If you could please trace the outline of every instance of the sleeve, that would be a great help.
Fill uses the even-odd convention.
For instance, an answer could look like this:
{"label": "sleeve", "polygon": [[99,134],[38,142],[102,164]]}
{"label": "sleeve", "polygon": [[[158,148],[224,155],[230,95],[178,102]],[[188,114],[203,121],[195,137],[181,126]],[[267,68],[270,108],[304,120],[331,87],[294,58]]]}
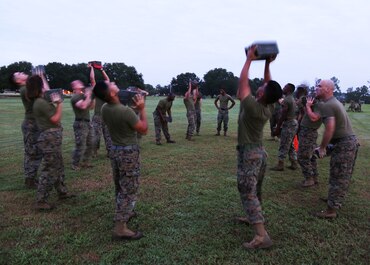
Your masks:
{"label": "sleeve", "polygon": [[125,122],[127,122],[128,123],[130,127],[134,128],[134,127],[137,123],[139,120],[139,119],[135,112],[130,108],[128,108],[126,112],[123,116],[125,120]]}

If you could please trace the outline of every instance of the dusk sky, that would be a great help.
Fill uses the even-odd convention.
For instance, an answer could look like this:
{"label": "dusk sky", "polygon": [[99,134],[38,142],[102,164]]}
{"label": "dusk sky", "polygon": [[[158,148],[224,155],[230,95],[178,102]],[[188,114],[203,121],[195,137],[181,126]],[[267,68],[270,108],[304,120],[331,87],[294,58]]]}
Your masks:
{"label": "dusk sky", "polygon": [[[282,85],[289,82],[297,85],[304,82],[314,86],[315,78],[329,79],[334,76],[339,79],[342,92],[346,92],[349,87],[355,88],[364,85],[369,85],[370,77],[370,1],[366,0],[319,0],[302,1],[284,0],[279,1],[235,0],[224,1],[218,0],[155,0],[149,1],[137,0],[133,1],[119,0],[30,0],[0,0],[0,66],[6,66],[14,62],[27,61],[35,65],[56,62],[71,64],[97,60],[108,63],[121,62],[134,67],[143,75],[145,83],[155,86],[169,84],[172,78],[182,73],[191,72],[202,78],[210,69],[223,68],[238,76],[245,60],[244,47],[258,40],[273,40],[278,43],[280,54],[271,66],[272,77]],[[263,61],[252,63],[250,78],[263,76]]]}

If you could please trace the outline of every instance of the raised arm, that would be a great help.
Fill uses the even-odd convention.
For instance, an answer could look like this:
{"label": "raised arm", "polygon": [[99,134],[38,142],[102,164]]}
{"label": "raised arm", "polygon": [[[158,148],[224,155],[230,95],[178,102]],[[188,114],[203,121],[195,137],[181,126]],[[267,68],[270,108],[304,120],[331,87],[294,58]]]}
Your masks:
{"label": "raised arm", "polygon": [[95,74],[93,66],[90,64],[88,64],[88,66],[90,69],[90,77],[89,75],[91,87],[94,87],[96,84],[95,78]]}
{"label": "raised arm", "polygon": [[241,71],[237,93],[237,98],[241,101],[251,93],[251,89],[249,83],[249,71],[252,60],[256,58],[255,56],[255,52],[256,46],[253,46],[248,49],[246,61]]}

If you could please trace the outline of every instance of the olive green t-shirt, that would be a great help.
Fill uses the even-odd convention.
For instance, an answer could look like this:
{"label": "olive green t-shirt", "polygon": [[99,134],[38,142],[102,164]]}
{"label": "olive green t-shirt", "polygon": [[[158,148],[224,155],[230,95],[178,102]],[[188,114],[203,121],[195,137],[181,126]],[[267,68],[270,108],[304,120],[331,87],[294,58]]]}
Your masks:
{"label": "olive green t-shirt", "polygon": [[238,145],[249,144],[253,143],[256,144],[262,144],[263,132],[264,126],[271,116],[271,113],[268,107],[258,103],[251,94],[241,101],[240,106],[239,116],[238,123]]}
{"label": "olive green t-shirt", "polygon": [[[313,129],[317,129],[321,126],[322,122],[322,121],[321,117],[318,121],[313,122],[306,113],[304,114],[300,124],[304,127]],[[313,112],[318,113],[318,111],[320,107],[321,104],[324,104],[321,102],[317,102],[316,104],[312,105],[312,110]]]}
{"label": "olive green t-shirt", "polygon": [[287,106],[287,115],[286,120],[289,121],[295,119],[296,119],[296,104],[292,94],[291,94],[284,97],[283,104],[285,106]]}
{"label": "olive green t-shirt", "polygon": [[22,101],[25,111],[25,119],[34,119],[33,110],[32,110],[33,108],[34,100],[27,100],[26,97],[26,86],[21,86],[20,89],[20,93]]}
{"label": "olive green t-shirt", "polygon": [[198,92],[197,99],[195,103],[195,108],[196,110],[200,110],[201,108],[201,104],[202,96],[203,96],[201,92]]}
{"label": "olive green t-shirt", "polygon": [[331,98],[322,104],[320,106],[319,111],[324,124],[325,124],[327,119],[330,117],[334,117],[335,119],[335,130],[332,139],[337,139],[345,137],[354,135],[353,129],[347,113],[342,103],[338,101],[335,97],[331,97]]}
{"label": "olive green t-shirt", "polygon": [[186,107],[187,111],[195,111],[195,107],[194,100],[192,96],[191,96],[187,98],[184,98],[184,103]]}
{"label": "olive green t-shirt", "polygon": [[171,109],[172,105],[173,102],[168,100],[167,98],[163,98],[165,99],[161,99],[158,103],[157,108],[162,114],[162,115],[166,115],[166,111],[167,112]]}
{"label": "olive green t-shirt", "polygon": [[218,98],[220,103],[219,107],[224,110],[227,110],[228,108],[228,104],[229,100],[232,101],[233,101],[232,97],[231,96],[227,94],[223,95],[222,96],[221,94],[216,97]]}
{"label": "olive green t-shirt", "polygon": [[60,124],[55,124],[50,121],[50,118],[54,115],[56,111],[56,107],[51,103],[42,98],[37,98],[34,103],[33,106],[33,111],[37,124],[41,131],[43,131],[52,128],[56,128],[60,127]]}
{"label": "olive green t-shirt", "polygon": [[138,144],[136,131],[133,127],[138,123],[139,119],[135,113],[130,107],[119,104],[113,104],[105,103],[102,108],[102,118],[104,122],[107,126],[112,140],[113,145],[118,145],[123,146],[135,144]]}
{"label": "olive green t-shirt", "polygon": [[87,120],[90,119],[89,108],[83,109],[79,109],[81,108],[76,107],[76,103],[81,100],[85,100],[85,95],[83,94],[73,94],[73,96],[71,98],[71,103],[73,110],[75,114],[75,118],[78,119],[83,119]]}
{"label": "olive green t-shirt", "polygon": [[94,115],[96,115],[100,116],[101,114],[101,109],[103,105],[105,102],[99,98],[97,97],[95,97],[95,102]]}

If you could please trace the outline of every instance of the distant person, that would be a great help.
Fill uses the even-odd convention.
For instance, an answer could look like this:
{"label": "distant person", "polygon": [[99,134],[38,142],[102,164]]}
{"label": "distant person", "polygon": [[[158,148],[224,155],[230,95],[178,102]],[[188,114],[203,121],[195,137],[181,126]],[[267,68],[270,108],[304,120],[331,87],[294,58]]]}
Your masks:
{"label": "distant person", "polygon": [[52,93],[50,96],[52,103],[43,98],[43,80],[37,75],[32,75],[27,81],[27,89],[26,94],[29,99],[34,100],[33,108],[33,113],[40,131],[37,143],[38,148],[40,148],[42,155],[41,173],[39,178],[37,190],[36,204],[35,208],[40,211],[54,209],[53,205],[48,203],[49,194],[54,186],[58,194],[59,199],[65,199],[76,196],[68,193],[67,188],[64,181],[65,179],[63,158],[62,155],[62,145],[63,131],[61,123],[63,103],[62,99],[58,93]]}
{"label": "distant person", "polygon": [[252,95],[249,83],[249,71],[252,61],[256,59],[255,52],[256,46],[252,46],[247,53],[247,58],[240,75],[237,97],[240,101],[240,109],[238,123],[238,132],[237,159],[238,163],[237,178],[237,183],[243,207],[247,217],[246,221],[253,226],[255,234],[253,240],[243,243],[243,247],[247,249],[258,249],[271,247],[273,244],[265,228],[264,224],[265,220],[262,213],[261,201],[262,199],[262,184],[266,168],[267,154],[262,144],[263,132],[264,126],[271,116],[268,105],[277,101],[282,95],[282,91],[280,85],[271,79],[269,64],[276,58],[270,58],[265,61],[264,82],[262,86],[258,88],[255,99]]}
{"label": "distant person", "polygon": [[195,82],[189,81],[188,91],[185,93],[184,100],[184,105],[185,103],[187,113],[186,114],[188,122],[187,130],[185,139],[186,139],[190,141],[194,140],[192,138],[194,134],[195,129],[196,115],[195,108],[195,104],[197,100],[198,90],[198,84]]}
{"label": "distant person", "polygon": [[[224,136],[227,136],[228,125],[229,117],[229,110],[234,107],[235,103],[235,102],[232,97],[225,92],[224,88],[220,88],[220,93],[217,97],[214,102],[215,105],[218,110],[217,123],[217,131],[216,136],[220,136],[221,127],[223,122],[223,128]],[[231,102],[231,106],[229,108],[228,105],[229,101]],[[220,104],[218,107],[218,102],[220,102]]]}
{"label": "distant person", "polygon": [[156,143],[157,145],[161,145],[161,130],[162,130],[168,144],[169,143],[175,143],[175,141],[171,139],[171,137],[168,128],[168,122],[172,122],[172,115],[171,110],[173,102],[175,98],[175,96],[173,93],[169,93],[166,98],[160,100],[153,114],[155,130],[155,137]]}
{"label": "distant person", "polygon": [[280,135],[275,136],[274,133],[276,127],[279,119],[280,119],[281,115],[281,105],[279,101],[273,104],[269,105],[272,115],[270,119],[269,120],[270,130],[271,140],[275,141],[277,139],[274,137],[280,138]]}
{"label": "distant person", "polygon": [[[107,157],[109,157],[110,152],[110,148],[112,144],[110,136],[107,127],[102,120],[101,115],[101,109],[102,105],[106,102],[98,98],[95,98],[95,102],[94,113],[92,119],[92,125],[94,138],[92,155],[97,156],[98,151],[100,148],[100,143],[101,135],[103,135],[104,140],[105,144]],[[90,69],[90,79],[91,87],[94,87],[96,83],[95,76],[94,68],[93,66],[89,64],[88,66]],[[103,76],[104,80],[108,81],[109,82],[110,80],[108,76],[103,67],[102,67],[98,70],[100,70]]]}
{"label": "distant person", "polygon": [[201,121],[201,117],[202,99],[202,94],[198,89],[198,92],[197,99],[195,103],[195,108],[196,124],[195,132],[196,130],[196,135],[199,136],[200,134]]}
{"label": "distant person", "polygon": [[73,94],[71,98],[71,104],[75,115],[75,119],[73,125],[74,134],[75,138],[75,147],[72,154],[72,169],[77,171],[81,169],[81,167],[84,168],[93,167],[89,164],[92,154],[93,150],[94,134],[92,126],[90,120],[90,109],[93,109],[95,102],[92,98],[92,87],[86,88],[80,80],[76,80],[70,83],[73,90]]}
{"label": "distant person", "polygon": [[347,194],[357,156],[359,144],[352,127],[350,120],[346,111],[342,104],[334,97],[333,93],[335,87],[333,81],[329,80],[321,80],[316,87],[316,97],[324,103],[320,105],[319,114],[311,111],[314,100],[311,98],[307,100],[306,109],[308,115],[312,121],[316,121],[321,118],[325,128],[320,146],[317,149],[320,159],[326,155],[326,148],[330,142],[334,147],[331,153],[330,162],[329,187],[326,210],[321,211],[314,213],[314,216],[321,218],[327,218],[332,219],[337,217],[337,212],[342,206],[345,198]]}
{"label": "distant person", "polygon": [[137,215],[134,211],[138,195],[140,171],[140,151],[137,137],[137,133],[143,134],[147,134],[148,126],[144,98],[140,93],[133,98],[138,115],[129,107],[121,104],[118,95],[119,89],[114,82],[100,81],[95,84],[94,91],[95,96],[107,102],[102,108],[102,119],[107,126],[112,139],[111,156],[111,163],[115,188],[115,202],[114,227],[112,235],[113,239],[121,239],[134,240],[139,239],[144,235],[139,231],[133,232],[128,226],[129,219]]}
{"label": "distant person", "polygon": [[291,164],[288,168],[294,170],[298,168],[297,158],[297,154],[294,148],[293,141],[298,129],[298,123],[296,119],[296,105],[295,101],[293,97],[293,93],[295,89],[294,85],[288,82],[283,89],[284,98],[282,104],[282,109],[281,116],[278,122],[274,132],[274,136],[280,135],[280,142],[278,156],[278,165],[269,169],[276,171],[284,171],[284,160],[288,154]]}
{"label": "distant person", "polygon": [[[26,83],[29,76],[23,72],[16,72],[11,74],[9,81],[14,84],[19,88],[22,101],[25,110],[25,114],[24,119],[21,126],[22,130],[24,147],[24,163],[23,161],[25,184],[26,188],[32,189],[36,189],[38,184],[38,180],[37,173],[41,162],[42,156],[41,150],[38,149],[37,144],[37,140],[40,134],[40,130],[36,122],[32,109],[35,99],[31,99],[26,96]],[[43,82],[42,89],[49,90],[49,86],[44,74],[45,73],[38,72]]]}

